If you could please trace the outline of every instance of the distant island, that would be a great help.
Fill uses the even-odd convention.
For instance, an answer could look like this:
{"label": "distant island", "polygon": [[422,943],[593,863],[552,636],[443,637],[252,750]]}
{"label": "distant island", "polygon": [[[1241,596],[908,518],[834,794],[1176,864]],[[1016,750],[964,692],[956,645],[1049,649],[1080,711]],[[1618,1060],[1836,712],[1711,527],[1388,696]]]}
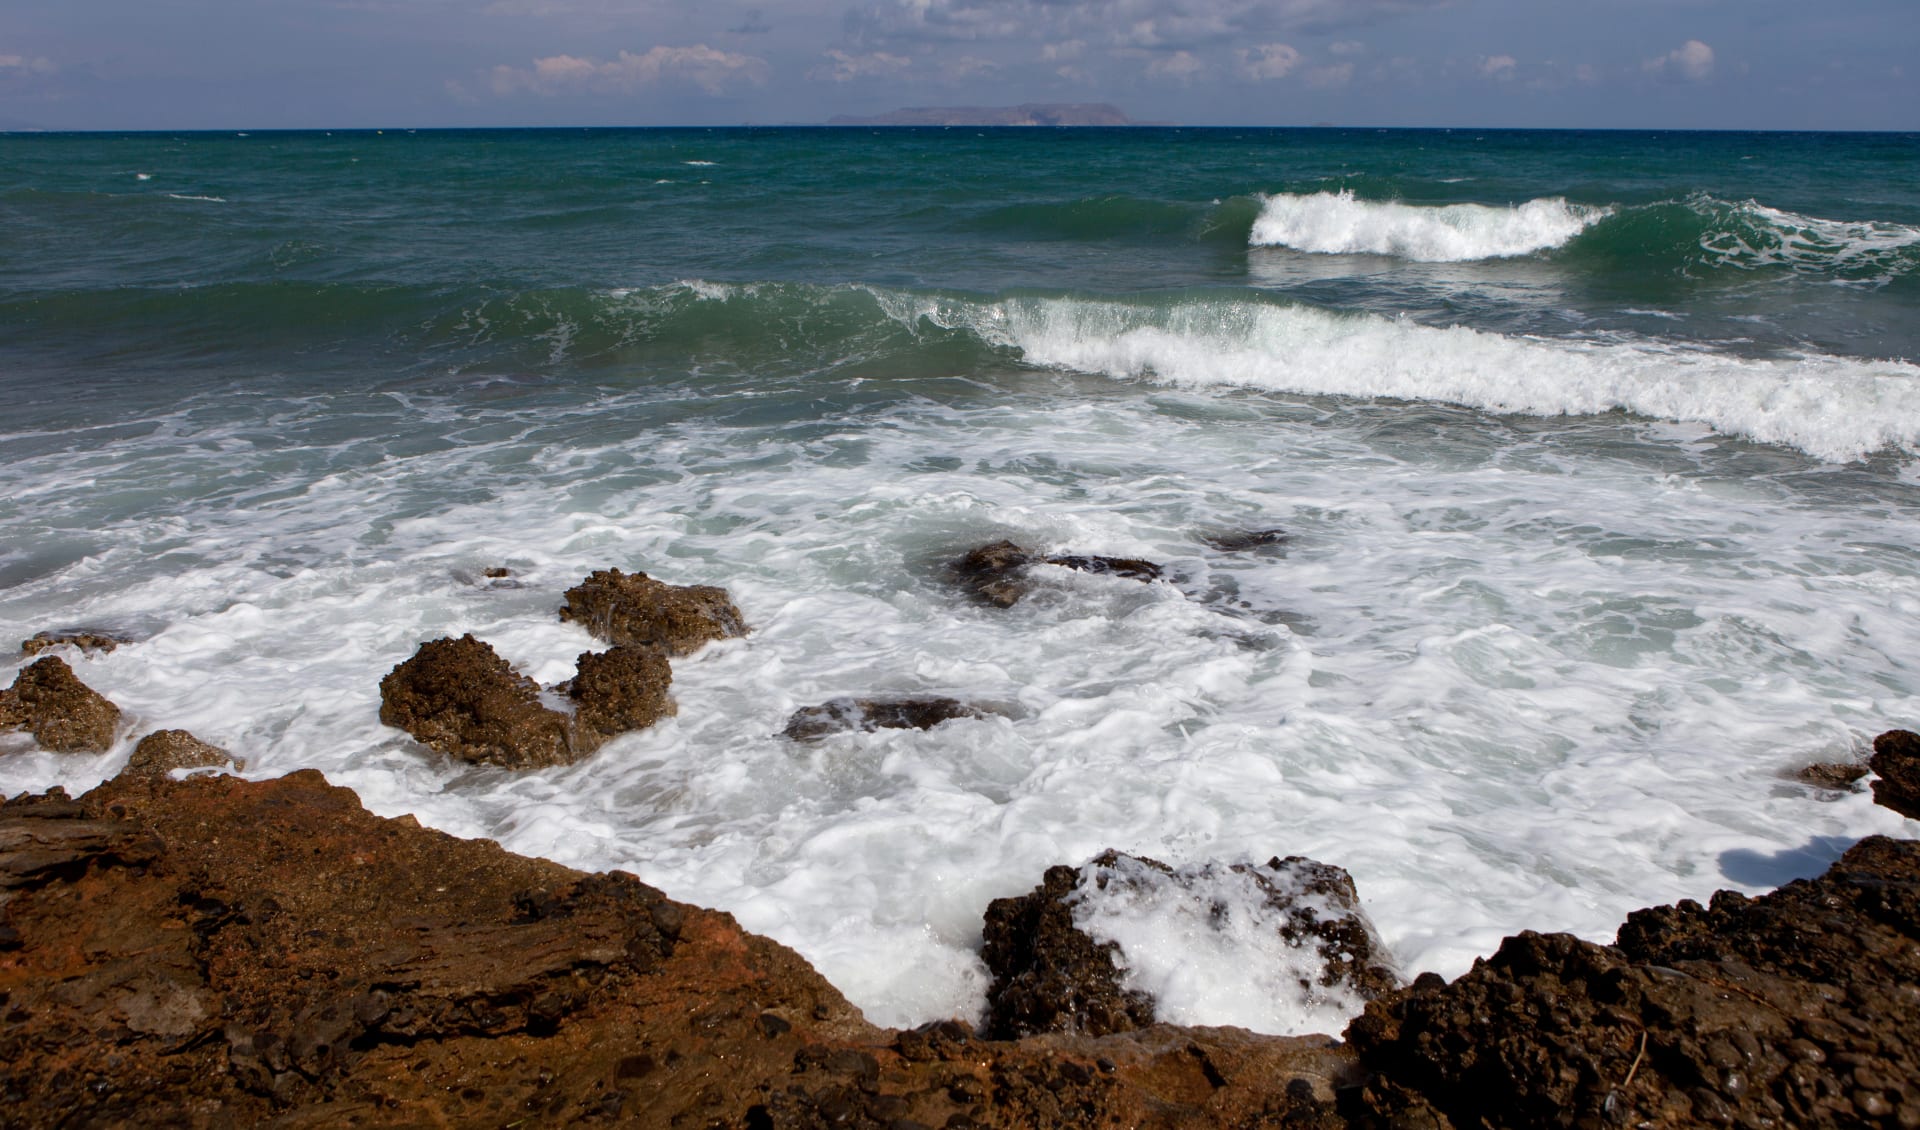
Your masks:
{"label": "distant island", "polygon": [[909,107],[874,116],[836,115],[828,121],[830,125],[925,126],[1123,126],[1147,124],[1136,122],[1111,103],[1026,103],[1009,107]]}

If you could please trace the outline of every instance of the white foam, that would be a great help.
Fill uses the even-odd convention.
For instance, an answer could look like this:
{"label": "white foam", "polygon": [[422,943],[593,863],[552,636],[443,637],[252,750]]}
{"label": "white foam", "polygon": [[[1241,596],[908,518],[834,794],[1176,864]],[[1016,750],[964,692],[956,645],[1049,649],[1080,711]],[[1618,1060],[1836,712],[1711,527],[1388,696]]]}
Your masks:
{"label": "white foam", "polygon": [[228,201],[224,198],[219,196],[167,193],[167,198],[184,201],[224,203]]}
{"label": "white foam", "polygon": [[1429,262],[1451,262],[1512,257],[1561,246],[1592,224],[1612,213],[1610,209],[1571,204],[1562,198],[1535,199],[1510,208],[1468,204],[1425,206],[1358,199],[1350,189],[1335,193],[1267,195],[1249,236],[1252,246],[1278,246],[1319,254],[1375,254]]}
{"label": "white foam", "polygon": [[1230,386],[1360,398],[1383,397],[1459,404],[1491,412],[1536,415],[1589,415],[1621,410],[1656,419],[1706,425],[1727,434],[1794,447],[1827,461],[1850,461],[1889,447],[1920,452],[1920,365],[1819,355],[1753,359],[1634,337],[1593,340],[1533,338],[1242,300],[1193,300],[1162,307],[1068,299],[1008,300],[980,310],[963,305],[896,307],[896,316],[964,323],[993,340],[1019,348],[1031,363],[1195,387]]}
{"label": "white foam", "polygon": [[1894,273],[1913,269],[1913,250],[1920,247],[1920,228],[1889,222],[1859,222],[1824,219],[1768,207],[1751,200],[1729,206],[1706,196],[1692,197],[1687,204],[1696,211],[1713,216],[1726,210],[1745,227],[1737,230],[1711,230],[1702,234],[1699,245],[1712,265],[1750,269],[1781,267],[1803,272],[1870,276],[1872,281],[1884,281]]}

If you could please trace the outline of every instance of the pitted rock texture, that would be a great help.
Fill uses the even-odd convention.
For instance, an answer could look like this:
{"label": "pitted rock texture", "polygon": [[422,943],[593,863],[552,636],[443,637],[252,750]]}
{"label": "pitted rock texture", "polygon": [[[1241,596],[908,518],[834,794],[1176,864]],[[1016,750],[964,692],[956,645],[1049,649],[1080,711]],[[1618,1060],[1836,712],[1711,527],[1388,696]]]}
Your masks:
{"label": "pitted rock texture", "polygon": [[628,874],[590,875],[364,812],[353,795],[308,770],[276,780],[120,778],[73,802],[59,793],[0,802],[0,1122],[8,1126],[779,1127],[791,1130],[1092,1126],[1180,1127],[1335,1126],[1335,1093],[1360,1081],[1354,1057],[1328,1038],[1266,1038],[1235,1029],[1160,1028],[1103,1039],[1052,1036],[1019,1043],[987,1042],[952,1020],[901,1033],[874,1028],[791,950],[741,930],[729,916],[672,902]]}
{"label": "pitted rock texture", "polygon": [[1451,985],[1427,974],[1406,991],[1377,1000],[1348,1028],[1347,1039],[1375,1074],[1360,1103],[1375,1124],[1476,1127],[1693,1126],[1862,1127],[1920,1126],[1920,1048],[1913,1043],[1920,1012],[1920,844],[1870,836],[1818,879],[1796,881],[1757,899],[1721,891],[1707,908],[1691,901],[1634,913],[1610,948],[1563,935],[1519,934]]}
{"label": "pitted rock texture", "polygon": [[817,740],[831,734],[851,731],[870,732],[885,728],[926,730],[947,721],[988,717],[991,712],[951,698],[933,697],[885,699],[853,698],[834,699],[819,705],[801,708],[791,715],[782,736],[797,741]]}
{"label": "pitted rock texture", "polygon": [[[1152,1024],[1155,1004],[1149,995],[1124,988],[1114,943],[1098,941],[1074,923],[1074,903],[1092,888],[1102,891],[1154,883],[1208,890],[1214,872],[1225,871],[1249,881],[1275,916],[1277,934],[1295,950],[1313,953],[1315,972],[1300,981],[1304,993],[1339,988],[1367,1001],[1398,987],[1399,981],[1374,930],[1360,908],[1352,879],[1344,870],[1301,857],[1275,858],[1262,867],[1240,864],[1178,870],[1158,861],[1107,851],[1083,868],[1050,867],[1040,888],[1020,898],[995,900],[987,909],[983,957],[995,978],[988,991],[988,1030],[996,1035],[1013,1036],[1054,1031],[1106,1034]],[[1212,913],[1217,919],[1226,909],[1215,903]]]}
{"label": "pitted rock texture", "polygon": [[615,568],[594,571],[579,585],[567,591],[559,619],[579,624],[595,637],[615,645],[651,649],[673,658],[690,655],[708,642],[747,635],[746,621],[725,590],[714,586],[672,586],[639,572],[628,574]]}
{"label": "pitted rock texture", "polygon": [[583,653],[578,660],[576,677],[562,687],[576,708],[572,715],[543,704],[537,683],[515,671],[485,643],[469,635],[430,641],[382,679],[380,721],[404,730],[434,750],[464,760],[521,769],[568,764],[594,752],[614,735],[649,725],[675,711],[668,691],[672,673],[665,659],[649,650],[617,647],[603,653]]}
{"label": "pitted rock texture", "polygon": [[121,713],[114,704],[81,681],[63,659],[51,656],[40,659],[21,671],[10,688],[0,692],[0,728],[21,728],[30,732],[41,746],[57,752],[101,753],[112,744]]}
{"label": "pitted rock texture", "polygon": [[154,731],[142,738],[135,748],[122,774],[139,776],[164,776],[175,770],[203,768],[235,769],[239,767],[235,758],[225,750],[200,740],[188,731],[176,729]]}
{"label": "pitted rock texture", "polygon": [[1031,567],[1042,563],[1094,574],[1119,576],[1142,582],[1159,580],[1163,573],[1158,565],[1145,560],[1078,554],[1036,555],[1010,541],[1003,540],[973,549],[951,565],[950,572],[961,589],[979,602],[1000,608],[1012,607],[1032,591]]}
{"label": "pitted rock texture", "polygon": [[1920,735],[1907,730],[1894,730],[1882,734],[1874,740],[1874,753],[1868,765],[1879,778],[1871,784],[1875,801],[1911,819],[1920,819]]}
{"label": "pitted rock texture", "polygon": [[39,632],[21,643],[21,650],[28,655],[34,655],[53,647],[70,646],[89,654],[111,652],[121,645],[132,641],[130,636],[107,628],[67,628]]}

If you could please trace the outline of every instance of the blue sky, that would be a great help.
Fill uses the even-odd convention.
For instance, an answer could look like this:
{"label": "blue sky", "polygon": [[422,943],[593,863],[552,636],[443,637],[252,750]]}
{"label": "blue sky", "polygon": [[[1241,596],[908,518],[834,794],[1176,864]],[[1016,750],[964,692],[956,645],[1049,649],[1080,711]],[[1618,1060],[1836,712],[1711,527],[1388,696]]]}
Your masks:
{"label": "blue sky", "polygon": [[904,106],[1111,101],[1136,118],[1194,124],[1920,129],[1920,0],[1104,0],[21,0],[0,5],[0,127],[139,129],[816,122]]}

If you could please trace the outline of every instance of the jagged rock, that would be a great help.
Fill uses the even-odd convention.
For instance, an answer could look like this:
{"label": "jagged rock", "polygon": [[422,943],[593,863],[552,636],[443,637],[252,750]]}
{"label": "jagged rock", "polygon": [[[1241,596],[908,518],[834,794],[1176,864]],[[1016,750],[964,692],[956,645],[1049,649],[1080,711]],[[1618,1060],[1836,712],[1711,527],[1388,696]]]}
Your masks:
{"label": "jagged rock", "polygon": [[1878,776],[1872,787],[1875,802],[1889,808],[1911,819],[1920,819],[1920,734],[1902,730],[1893,730],[1879,735],[1874,742],[1874,753],[1868,765]]}
{"label": "jagged rock", "polygon": [[1913,1041],[1920,1001],[1920,844],[1872,836],[1856,845],[1826,874],[1753,899],[1721,891],[1707,908],[1690,901],[1631,914],[1611,948],[1563,935],[1518,934],[1452,984],[1426,974],[1408,990],[1375,1000],[1346,1034],[1375,1076],[1363,1103],[1382,1124],[1411,1125],[1426,1113],[1460,1126],[1791,1126],[1795,1128],[1920,1125],[1920,1047]]}
{"label": "jagged rock", "polygon": [[430,641],[381,680],[381,722],[403,729],[429,747],[459,759],[519,769],[568,764],[590,754],[618,734],[647,726],[675,711],[668,693],[672,673],[665,659],[650,650],[622,647],[579,656],[576,677],[558,688],[571,699],[576,711],[571,714],[546,706],[534,681],[514,671],[490,646],[470,635]]}
{"label": "jagged rock", "polygon": [[1285,544],[1292,536],[1282,528],[1263,528],[1258,529],[1224,530],[1202,535],[1200,540],[1209,547],[1221,552],[1232,553],[1246,552]]}
{"label": "jagged rock", "polygon": [[489,579],[504,579],[513,577],[514,573],[510,568],[499,566],[485,567],[482,571],[482,577]]}
{"label": "jagged rock", "polygon": [[951,571],[958,585],[977,600],[998,607],[1010,607],[1031,592],[1030,566],[1047,564],[1099,575],[1112,575],[1143,582],[1157,581],[1162,575],[1160,567],[1146,560],[1078,554],[1034,555],[1010,541],[1003,540],[973,549],[951,565]]}
{"label": "jagged rock", "polygon": [[921,697],[894,699],[838,698],[819,705],[801,708],[791,716],[782,734],[790,740],[813,741],[833,733],[858,730],[865,733],[885,728],[926,730],[949,720],[987,717],[990,712],[948,697]]}
{"label": "jagged rock", "polygon": [[1823,762],[1806,765],[1794,771],[1791,775],[1793,779],[1818,788],[1836,791],[1851,791],[1859,780],[1869,773],[1868,765],[1846,762]]}
{"label": "jagged rock", "polygon": [[626,574],[617,568],[597,570],[565,594],[566,604],[559,612],[560,620],[578,623],[597,638],[616,645],[654,649],[670,657],[688,656],[707,642],[747,635],[748,629],[741,614],[724,589],[712,586],[672,586],[640,573]]}
{"label": "jagged rock", "polygon": [[468,634],[457,639],[443,638],[422,644],[415,655],[393,668],[381,681],[381,722],[404,730],[433,750],[464,760],[520,769],[570,763],[591,750],[576,750],[571,718],[542,704],[537,683],[516,671],[487,644]]}
{"label": "jagged rock", "polygon": [[137,745],[121,774],[139,776],[165,776],[178,769],[213,768],[238,769],[240,764],[225,750],[200,740],[188,731],[168,728],[148,734]]}
{"label": "jagged rock", "polygon": [[133,642],[130,637],[109,629],[99,628],[71,628],[38,632],[21,643],[21,651],[30,656],[52,647],[73,646],[88,654],[111,652],[122,644]]}
{"label": "jagged rock", "polygon": [[[1276,858],[1259,867],[1246,864],[1210,865],[1178,870],[1156,860],[1107,851],[1082,869],[1050,867],[1040,888],[1021,898],[995,900],[987,910],[983,956],[995,979],[988,991],[990,1033],[1016,1035],[1050,1031],[1080,1031],[1097,1035],[1139,1027],[1152,1021],[1154,1003],[1149,995],[1123,988],[1115,944],[1098,942],[1075,923],[1075,906],[1093,891],[1138,890],[1150,884],[1170,884],[1212,899],[1221,871],[1249,881],[1274,916],[1277,935],[1293,949],[1314,954],[1313,971],[1299,979],[1304,996],[1335,988],[1369,1000],[1400,985],[1370,924],[1361,911],[1352,879],[1344,870],[1301,857]],[[1214,919],[1227,912],[1224,905],[1213,904]]]}
{"label": "jagged rock", "polygon": [[566,685],[566,692],[576,705],[576,730],[590,730],[601,738],[594,746],[618,734],[650,726],[660,719],[674,715],[676,708],[669,694],[672,673],[666,658],[648,649],[620,646],[601,653],[582,653],[577,660],[577,675]]}
{"label": "jagged rock", "polygon": [[42,747],[58,752],[102,752],[111,745],[121,713],[116,705],[84,684],[61,658],[50,656],[37,661],[20,672],[11,688],[0,692],[0,728],[25,728]]}
{"label": "jagged rock", "polygon": [[741,930],[730,916],[676,903],[623,872],[591,875],[365,812],[351,793],[306,770],[275,781],[120,777],[74,802],[59,794],[0,802],[0,1119],[8,1126],[713,1126],[807,1130],[1084,1126],[1333,1128],[1334,1090],[1360,1081],[1354,1056],[1326,1038],[1270,1038],[1235,1029],[1157,1028],[1100,1039],[1055,1035],[1015,1044],[986,1041],[952,1020],[903,1034],[875,1028],[789,949]]}

